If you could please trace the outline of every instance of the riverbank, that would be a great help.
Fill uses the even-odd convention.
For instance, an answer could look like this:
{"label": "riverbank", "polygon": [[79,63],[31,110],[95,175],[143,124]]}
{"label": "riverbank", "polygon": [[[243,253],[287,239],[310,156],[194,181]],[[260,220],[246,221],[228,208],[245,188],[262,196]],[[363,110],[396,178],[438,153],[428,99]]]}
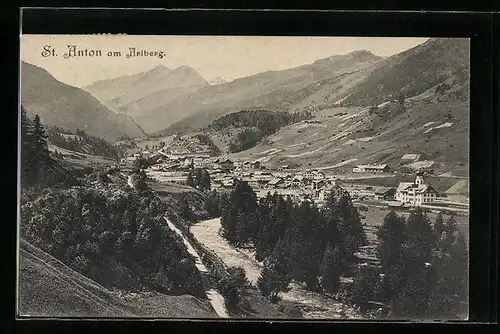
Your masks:
{"label": "riverbank", "polygon": [[[220,218],[202,221],[191,226],[190,230],[193,234],[196,240],[213,252],[228,266],[240,266],[244,269],[248,279],[255,284],[262,270],[263,264],[256,261],[250,251],[238,249],[232,246],[218,233],[220,228]],[[360,319],[362,318],[353,308],[323,294],[307,290],[304,286],[291,283],[291,290],[283,294],[283,303],[287,303],[298,306],[304,318],[311,319]]]}

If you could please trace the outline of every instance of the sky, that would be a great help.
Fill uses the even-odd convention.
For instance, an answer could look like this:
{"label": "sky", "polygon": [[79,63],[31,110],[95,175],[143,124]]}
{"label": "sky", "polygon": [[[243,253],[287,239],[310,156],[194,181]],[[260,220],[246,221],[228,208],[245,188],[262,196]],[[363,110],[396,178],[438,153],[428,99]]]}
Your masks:
{"label": "sky", "polygon": [[[271,70],[281,70],[312,63],[318,59],[345,54],[355,50],[365,49],[381,57],[390,56],[425,42],[428,38],[372,37],[309,37],[267,36],[161,36],[109,35],[21,35],[21,59],[45,69],[58,80],[76,87],[82,87],[103,79],[107,79],[146,71],[158,65],[163,65],[172,69],[185,65],[192,67],[209,81],[217,77],[230,80]],[[157,56],[134,56],[126,58],[130,48],[152,52],[157,52]],[[74,45],[76,50],[87,51],[87,56],[63,56],[69,49],[68,45]],[[100,50],[101,56],[89,56],[89,50]],[[109,52],[121,52],[120,57],[115,54],[108,56]],[[158,55],[161,51],[164,55],[161,59]]]}

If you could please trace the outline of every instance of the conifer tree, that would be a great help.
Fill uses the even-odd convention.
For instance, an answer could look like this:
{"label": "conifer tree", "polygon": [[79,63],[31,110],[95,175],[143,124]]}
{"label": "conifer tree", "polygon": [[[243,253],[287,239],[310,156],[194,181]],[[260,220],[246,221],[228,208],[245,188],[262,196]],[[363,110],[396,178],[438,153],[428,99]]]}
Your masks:
{"label": "conifer tree", "polygon": [[333,244],[329,243],[326,248],[323,257],[320,267],[321,285],[324,291],[331,293],[335,293],[338,291],[340,284],[340,276],[342,273],[342,263],[340,247],[338,244],[334,246]]}
{"label": "conifer tree", "polygon": [[344,248],[348,256],[352,256],[358,247],[366,245],[367,243],[366,235],[363,229],[359,213],[352,203],[351,199],[348,193],[344,193],[338,202],[338,211],[340,220],[339,223],[339,229],[343,237]]}
{"label": "conifer tree", "polygon": [[34,116],[31,134],[33,141],[33,148],[39,155],[41,157],[48,155],[47,137],[48,137],[38,115]]}
{"label": "conifer tree", "polygon": [[32,132],[32,125],[30,120],[27,115],[25,108],[21,104],[20,130],[21,150],[21,163],[23,167],[27,167],[29,158],[32,154],[33,147]]}
{"label": "conifer tree", "polygon": [[401,254],[404,241],[405,243],[406,233],[405,221],[399,217],[397,215],[394,211],[390,211],[385,217],[383,223],[379,229],[378,233],[379,243],[378,249],[381,265],[384,271],[389,272],[398,264],[401,259]]}
{"label": "conifer tree", "polygon": [[192,171],[193,170],[190,170],[187,177],[186,181],[186,185],[194,188],[195,186],[195,182],[194,177]]}
{"label": "conifer tree", "polygon": [[365,312],[369,306],[369,301],[373,301],[375,297],[375,292],[377,289],[378,279],[376,271],[374,269],[367,266],[359,267],[359,271],[355,279],[354,285],[351,297],[351,303],[359,307],[361,312]]}
{"label": "conifer tree", "polygon": [[434,231],[436,235],[438,242],[441,238],[441,235],[444,230],[445,226],[444,225],[444,221],[441,213],[438,213],[434,225]]}
{"label": "conifer tree", "polygon": [[181,217],[186,220],[191,220],[193,214],[190,207],[186,197],[183,197],[181,201],[181,205],[180,209]]}
{"label": "conifer tree", "polygon": [[235,244],[244,244],[251,240],[255,234],[256,228],[256,224],[254,218],[257,208],[257,197],[253,189],[249,186],[247,182],[240,181],[236,181],[235,189],[231,192],[229,200],[229,205],[226,210],[224,210],[221,221],[221,225],[223,229],[223,235],[227,237],[229,241]]}
{"label": "conifer tree", "polygon": [[262,294],[270,299],[271,302],[275,303],[280,300],[279,293],[288,291],[288,286],[291,280],[289,273],[288,255],[286,241],[285,243],[284,239],[278,242],[270,258],[266,261],[262,272],[257,281],[257,285]]}
{"label": "conifer tree", "polygon": [[377,249],[382,269],[384,274],[378,294],[381,300],[386,301],[390,300],[397,291],[403,274],[404,267],[403,258],[405,248],[406,236],[406,226],[404,217],[398,217],[394,210],[385,215],[384,221],[377,234],[380,242]]}
{"label": "conifer tree", "polygon": [[420,209],[415,212],[412,212],[407,219],[406,236],[408,242],[408,246],[415,261],[424,262],[429,261],[435,241],[429,218]]}
{"label": "conifer tree", "polygon": [[219,197],[217,192],[214,188],[206,198],[205,203],[205,209],[211,218],[219,217],[220,215],[220,208]]}

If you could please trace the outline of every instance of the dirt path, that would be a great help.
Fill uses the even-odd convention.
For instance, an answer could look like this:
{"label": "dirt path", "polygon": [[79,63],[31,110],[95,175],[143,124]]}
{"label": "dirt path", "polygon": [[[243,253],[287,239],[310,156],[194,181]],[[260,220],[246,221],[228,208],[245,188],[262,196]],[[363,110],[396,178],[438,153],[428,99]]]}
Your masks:
{"label": "dirt path", "polygon": [[[202,274],[208,272],[199,255],[182,233],[174,224],[165,217],[164,218],[170,229],[181,237],[183,241],[186,246],[188,251],[195,259],[195,263],[197,268]],[[225,318],[229,318],[225,305],[225,301],[223,296],[219,294],[216,290],[211,289],[206,292],[207,297],[219,317]]]}

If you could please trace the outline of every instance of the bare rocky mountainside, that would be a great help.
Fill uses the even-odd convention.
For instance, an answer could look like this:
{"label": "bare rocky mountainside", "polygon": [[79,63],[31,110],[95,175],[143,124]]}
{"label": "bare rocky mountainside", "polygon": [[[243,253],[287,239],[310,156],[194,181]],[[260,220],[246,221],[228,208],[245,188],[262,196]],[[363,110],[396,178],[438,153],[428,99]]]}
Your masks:
{"label": "bare rocky mountainside", "polygon": [[79,129],[84,130],[90,134],[110,140],[115,140],[123,136],[134,137],[144,136],[144,132],[131,117],[111,111],[95,98],[81,89],[60,82],[43,69],[22,61],[21,72],[21,102],[28,112],[28,116],[32,117],[34,114],[38,114],[44,124],[58,126],[73,131]]}

